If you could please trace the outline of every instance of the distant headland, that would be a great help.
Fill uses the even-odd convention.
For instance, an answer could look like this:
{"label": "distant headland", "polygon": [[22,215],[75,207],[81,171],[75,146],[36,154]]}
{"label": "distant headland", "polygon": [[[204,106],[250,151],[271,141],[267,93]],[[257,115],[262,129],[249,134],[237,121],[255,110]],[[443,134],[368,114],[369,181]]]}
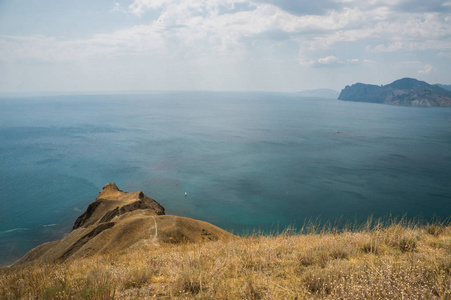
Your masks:
{"label": "distant headland", "polygon": [[413,106],[438,107],[451,107],[451,93],[449,85],[433,85],[411,78],[405,78],[394,81],[390,84],[381,86],[368,84],[358,83],[345,87],[341,92],[338,98],[339,100],[378,103],[394,105]]}

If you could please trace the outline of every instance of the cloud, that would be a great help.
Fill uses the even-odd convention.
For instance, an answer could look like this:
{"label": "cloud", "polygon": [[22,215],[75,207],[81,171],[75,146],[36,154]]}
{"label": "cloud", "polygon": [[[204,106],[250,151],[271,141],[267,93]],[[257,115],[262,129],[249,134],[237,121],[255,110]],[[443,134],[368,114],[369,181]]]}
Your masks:
{"label": "cloud", "polygon": [[407,14],[398,20],[391,19],[386,22],[377,23],[372,31],[371,35],[374,39],[382,42],[375,45],[370,45],[366,48],[368,52],[389,52],[427,50],[446,50],[451,49],[451,40],[448,35],[451,29],[451,19],[444,14],[432,13],[419,15],[413,14]]}
{"label": "cloud", "polygon": [[348,59],[343,60],[333,55],[328,55],[330,56],[322,57],[317,59],[309,60],[305,60],[305,57],[301,56],[300,60],[299,61],[300,65],[305,66],[316,67],[337,66],[342,66],[352,64],[357,64],[361,61],[360,60],[356,58]]}
{"label": "cloud", "polygon": [[201,0],[197,1],[185,0],[135,0],[128,7],[129,12],[139,17],[143,16],[147,11],[164,10],[179,10],[190,11],[190,15],[194,11],[201,13],[213,13],[217,14],[221,8],[232,9],[238,7],[243,8],[240,4],[244,4],[244,7],[251,5],[252,7],[252,2],[244,0]]}
{"label": "cloud", "polygon": [[134,2],[128,7],[130,12],[131,13],[137,16],[142,16],[146,11],[150,10],[154,10],[162,7],[162,6],[170,4],[174,2],[175,1],[167,0],[134,0]]}
{"label": "cloud", "polygon": [[[227,60],[253,58],[257,55],[278,56],[277,50],[298,47],[292,52],[294,57],[285,59],[299,60],[300,65],[319,66],[346,65],[359,63],[356,53],[377,53],[406,52],[433,50],[449,54],[451,47],[451,19],[446,13],[434,12],[436,7],[446,6],[448,2],[432,1],[428,6],[427,13],[409,12],[399,13],[400,8],[408,2],[404,0],[374,0],[368,1],[344,0],[292,1],[258,0],[254,1],[234,0],[136,0],[125,7],[116,1],[110,12],[125,12],[142,18],[148,11],[153,11],[152,20],[147,23],[101,34],[95,34],[85,39],[69,40],[45,36],[17,37],[0,36],[0,60],[34,59],[39,60],[78,60],[95,57],[112,57],[142,55],[162,55],[171,58],[189,59],[203,61],[220,59]],[[354,53],[345,55],[352,58],[340,58],[329,53],[336,53],[330,50],[344,45]],[[413,4],[421,4],[415,0]]]}
{"label": "cloud", "polygon": [[127,13],[127,9],[121,6],[121,4],[117,2],[115,2],[113,8],[108,12],[115,13]]}
{"label": "cloud", "polygon": [[357,6],[366,9],[373,9],[379,7],[387,7],[391,11],[398,13],[423,13],[438,12],[445,13],[450,11],[451,6],[450,1],[438,0],[430,0],[426,1],[422,0],[371,0],[367,1],[355,0],[335,0],[334,2],[343,6]]}
{"label": "cloud", "polygon": [[435,12],[446,13],[451,11],[451,1],[435,0],[430,0],[426,1],[422,0],[405,0],[395,5],[395,10],[399,11],[404,13],[409,12],[423,13],[428,12]]}
{"label": "cloud", "polygon": [[420,72],[417,73],[422,74],[427,74],[431,73],[432,69],[433,71],[433,66],[429,64],[425,64],[424,67],[424,69],[418,71]]}
{"label": "cloud", "polygon": [[285,11],[291,14],[300,16],[305,15],[322,15],[331,10],[336,9],[340,6],[333,1],[327,0],[317,0],[313,1],[309,0],[299,0],[295,1],[291,0],[257,0],[256,3],[265,3],[270,4],[276,6]]}
{"label": "cloud", "polygon": [[[0,42],[4,46],[0,50],[0,59],[25,59],[74,60],[97,55],[109,56],[128,55],[154,52],[168,55],[191,56],[203,56],[208,55],[215,56],[222,53],[229,55],[240,55],[256,48],[254,41],[265,41],[269,44],[276,40],[282,42],[293,39],[297,40],[296,35],[315,30],[325,30],[331,23],[320,22],[319,18],[307,16],[300,18],[290,14],[273,5],[267,4],[260,4],[251,10],[239,11],[232,13],[219,14],[219,10],[225,6],[232,8],[239,2],[230,0],[197,2],[193,1],[178,1],[176,6],[171,4],[176,1],[156,1],[136,0],[129,8],[131,12],[137,15],[143,15],[146,10],[160,8],[159,18],[146,25],[135,26],[121,30],[103,34],[96,34],[87,39],[73,40],[66,40],[37,36],[28,38],[16,37],[0,37]],[[118,11],[122,8],[116,4],[112,10]]]}
{"label": "cloud", "polygon": [[406,48],[406,46],[404,43],[400,42],[393,42],[395,43],[383,44],[379,44],[375,46],[367,46],[366,49],[369,52],[390,52],[399,51]]}
{"label": "cloud", "polygon": [[320,64],[325,64],[323,65],[331,64],[335,64],[339,62],[338,58],[332,55],[322,58],[320,58],[316,61]]}
{"label": "cloud", "polygon": [[409,70],[407,71],[411,74],[416,74],[427,75],[433,73],[434,73],[435,69],[432,64],[426,63],[424,61],[412,60],[410,61],[402,61],[398,63],[398,66],[402,69]]}

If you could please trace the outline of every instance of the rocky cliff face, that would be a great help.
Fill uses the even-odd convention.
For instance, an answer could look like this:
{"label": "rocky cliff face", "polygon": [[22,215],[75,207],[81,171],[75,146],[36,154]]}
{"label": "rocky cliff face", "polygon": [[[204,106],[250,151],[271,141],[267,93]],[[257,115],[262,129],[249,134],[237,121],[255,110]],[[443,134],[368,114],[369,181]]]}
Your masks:
{"label": "rocky cliff face", "polygon": [[395,105],[416,106],[451,107],[451,91],[446,90],[437,85],[431,85],[425,82],[410,78],[405,78],[396,81],[388,85],[380,86],[358,83],[345,87],[341,92],[338,98],[340,100],[379,103]]}
{"label": "rocky cliff face", "polygon": [[156,247],[163,243],[198,242],[222,239],[233,239],[233,235],[209,223],[182,217],[165,215],[165,210],[159,203],[140,192],[131,193],[123,192],[113,183],[106,184],[94,202],[90,204],[84,213],[77,218],[72,229],[69,234],[60,240],[43,244],[33,249],[15,263],[14,266],[31,264],[37,262],[50,262],[61,261],[114,251],[121,251],[133,248],[148,247]]}

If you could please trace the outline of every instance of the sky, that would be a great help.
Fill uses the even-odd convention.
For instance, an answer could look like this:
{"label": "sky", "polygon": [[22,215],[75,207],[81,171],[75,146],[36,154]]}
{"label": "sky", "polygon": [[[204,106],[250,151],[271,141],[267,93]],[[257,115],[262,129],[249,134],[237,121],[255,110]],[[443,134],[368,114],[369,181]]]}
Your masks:
{"label": "sky", "polygon": [[291,92],[322,88],[341,90],[344,86],[359,82],[375,84],[387,84],[399,78],[410,77],[433,83],[451,84],[451,0],[256,0],[252,1],[232,0],[76,0],[0,0],[0,92],[41,92],[45,91],[68,92],[156,90],[280,91]]}

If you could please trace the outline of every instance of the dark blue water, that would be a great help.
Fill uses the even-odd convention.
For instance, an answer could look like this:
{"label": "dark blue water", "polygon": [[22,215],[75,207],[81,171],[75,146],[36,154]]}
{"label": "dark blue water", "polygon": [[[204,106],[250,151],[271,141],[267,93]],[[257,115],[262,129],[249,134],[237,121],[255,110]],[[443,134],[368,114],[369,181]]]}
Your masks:
{"label": "dark blue water", "polygon": [[1,98],[0,104],[0,262],[9,263],[40,243],[61,237],[69,231],[77,216],[94,200],[104,184],[114,181],[124,191],[142,191],[163,205],[168,213],[201,219],[237,233],[259,229],[268,230],[293,224],[301,225],[306,219],[365,221],[370,214],[376,217],[407,214],[410,218],[420,217],[430,221],[434,217],[445,218],[451,214],[451,109],[402,107],[321,99],[298,98],[288,94],[256,93],[159,93],[127,95],[65,96],[23,98]]}

